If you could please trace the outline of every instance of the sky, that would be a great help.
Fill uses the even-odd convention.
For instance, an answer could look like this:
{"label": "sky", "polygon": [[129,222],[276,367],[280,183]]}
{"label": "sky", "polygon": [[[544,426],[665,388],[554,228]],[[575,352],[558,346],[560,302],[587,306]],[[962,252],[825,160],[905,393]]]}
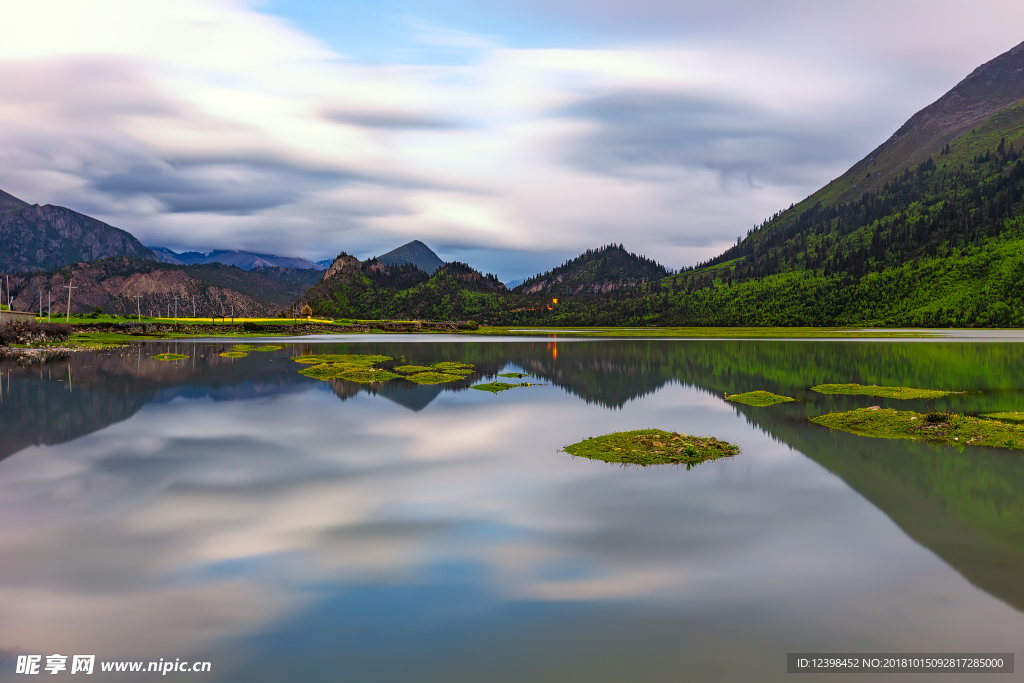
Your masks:
{"label": "sky", "polygon": [[463,260],[506,281],[531,276],[591,248],[614,242],[677,269],[714,256],[773,213],[800,200],[844,171],[978,66],[1024,40],[1024,2],[978,0],[969,6],[947,0],[865,0],[857,3],[655,0],[418,0],[378,2],[175,0],[35,0],[6,7],[0,35],[0,188],[31,203],[63,205],[132,232],[145,244],[181,250],[241,249],[321,260],[345,251],[366,259],[418,238],[447,260]]}

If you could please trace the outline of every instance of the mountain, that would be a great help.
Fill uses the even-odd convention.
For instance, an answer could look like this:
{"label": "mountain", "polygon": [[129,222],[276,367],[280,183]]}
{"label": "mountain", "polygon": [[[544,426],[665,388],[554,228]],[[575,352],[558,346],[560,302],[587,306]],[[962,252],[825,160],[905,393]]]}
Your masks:
{"label": "mountain", "polygon": [[514,289],[521,284],[527,280],[523,279],[514,279],[516,280],[511,280],[504,283],[506,287],[510,290]]}
{"label": "mountain", "polygon": [[445,263],[428,247],[417,239],[376,258],[387,265],[398,265],[411,263],[429,275],[433,275]]}
{"label": "mountain", "polygon": [[90,217],[60,206],[46,205],[31,205],[0,190],[0,271],[13,272],[46,271],[73,263],[123,256],[151,260],[157,257],[129,233]]}
{"label": "mountain", "polygon": [[362,261],[343,252],[326,271],[320,283],[306,291],[291,307],[296,310],[308,304],[318,316],[333,318],[443,320],[465,320],[467,311],[475,311],[480,304],[497,310],[503,306],[507,288],[492,274],[483,275],[466,264],[455,262],[445,264],[430,277],[413,263],[390,265],[377,258]]}
{"label": "mountain", "polygon": [[189,265],[215,263],[238,266],[244,270],[250,270],[259,267],[285,267],[290,268],[324,270],[324,266],[300,257],[287,257],[265,254],[260,254],[237,250],[217,250],[207,254],[192,251],[180,253],[175,252],[165,247],[150,247],[160,260],[164,262],[178,265]]}
{"label": "mountain", "polygon": [[325,269],[331,266],[335,259],[325,259],[314,262],[318,265],[321,266]]}
{"label": "mountain", "polygon": [[662,324],[731,325],[1010,326],[1024,326],[1024,161],[1024,42],[977,69],[938,100],[910,118],[896,133],[842,176],[798,204],[773,216],[720,256],[662,282],[648,318]]}
{"label": "mountain", "polygon": [[16,209],[20,209],[29,208],[29,204],[1,190],[0,191],[0,212],[4,212]]}
{"label": "mountain", "polygon": [[611,244],[595,250],[590,250],[552,270],[524,281],[515,288],[516,294],[528,294],[545,293],[565,296],[587,292],[598,294],[635,287],[641,284],[666,277],[669,271],[663,266],[649,259],[626,251],[622,245]]}
{"label": "mountain", "polygon": [[[259,267],[249,271],[217,263],[183,266],[139,259],[117,258],[77,264],[46,273],[11,276],[10,284],[14,297],[14,310],[38,310],[40,298],[45,304],[48,292],[52,298],[54,311],[64,312],[67,290],[62,289],[70,277],[77,288],[72,294],[72,313],[89,312],[99,306],[109,313],[132,316],[141,308],[143,315],[166,315],[177,295],[180,317],[192,316],[193,310],[200,316],[230,314],[233,309],[235,316],[272,316],[287,306],[319,278],[318,271],[275,267]],[[142,295],[137,303],[136,295]]]}

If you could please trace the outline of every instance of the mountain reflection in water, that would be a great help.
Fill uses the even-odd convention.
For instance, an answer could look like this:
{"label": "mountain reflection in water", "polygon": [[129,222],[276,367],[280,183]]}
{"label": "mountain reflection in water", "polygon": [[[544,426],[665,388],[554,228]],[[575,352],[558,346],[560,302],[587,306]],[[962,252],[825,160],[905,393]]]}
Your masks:
{"label": "mountain reflection in water", "polygon": [[[807,423],[807,416],[872,404],[983,412],[1024,406],[1024,366],[1015,344],[613,340],[558,343],[460,341],[299,344],[234,360],[218,356],[231,344],[149,343],[27,368],[2,363],[0,423],[0,650],[97,652],[103,657],[205,657],[215,661],[221,680],[527,680],[678,680],[682,673],[701,679],[782,678],[787,650],[1011,650],[1021,642],[1024,556],[1024,459],[1018,451],[946,448],[833,433]],[[744,446],[740,457],[693,468],[625,469],[557,454],[558,448],[586,436],[648,425],[715,434]],[[306,378],[291,356],[312,353],[383,353],[399,363],[469,362],[477,367],[467,381],[421,387],[399,380],[374,386]],[[838,381],[975,391],[934,402],[814,395],[809,385]],[[801,402],[759,409],[725,403],[720,395],[756,389],[797,397]],[[546,384],[490,395],[466,386],[519,370]],[[148,358],[163,351],[189,354],[188,360],[167,363]],[[720,661],[738,643],[749,653],[724,667]]]}

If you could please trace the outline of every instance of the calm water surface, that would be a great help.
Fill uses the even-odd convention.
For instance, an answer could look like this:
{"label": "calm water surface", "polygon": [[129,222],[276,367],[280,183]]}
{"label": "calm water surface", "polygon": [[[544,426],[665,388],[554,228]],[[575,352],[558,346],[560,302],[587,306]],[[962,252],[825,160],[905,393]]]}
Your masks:
{"label": "calm water surface", "polygon": [[[936,342],[609,341],[397,341],[378,336],[341,343],[299,344],[238,359],[221,358],[224,343],[149,343],[28,368],[0,364],[0,653],[95,654],[101,660],[209,660],[211,674],[169,674],[167,678],[212,681],[684,681],[785,680],[785,652],[1024,652],[1024,452],[977,448],[957,449],[836,434],[807,422],[809,415],[872,405],[976,411],[1024,409],[1024,345],[1008,343]],[[742,445],[740,456],[695,467],[627,468],[568,456],[558,449],[588,436],[645,426],[714,435]],[[420,387],[401,380],[374,386],[306,379],[290,357],[310,353],[380,353],[415,365],[455,359],[476,364],[477,373],[454,385]],[[820,382],[858,382],[971,391],[945,401],[909,401],[816,395],[806,388]],[[762,408],[729,405],[721,394],[764,389],[800,398],[801,402]],[[466,387],[513,370],[544,384],[493,395]],[[97,673],[90,680],[153,680],[156,674]],[[11,655],[0,663],[0,680],[18,680]],[[191,357],[163,363],[148,356],[174,350]],[[992,680],[947,674],[937,680]]]}

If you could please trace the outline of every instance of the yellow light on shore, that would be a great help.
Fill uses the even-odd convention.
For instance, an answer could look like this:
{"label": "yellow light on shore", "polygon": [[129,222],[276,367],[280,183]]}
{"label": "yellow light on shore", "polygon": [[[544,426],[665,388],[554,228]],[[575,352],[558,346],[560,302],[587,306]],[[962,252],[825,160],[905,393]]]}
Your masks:
{"label": "yellow light on shore", "polygon": [[553,298],[552,301],[553,304],[556,305],[558,304],[558,298]]}

